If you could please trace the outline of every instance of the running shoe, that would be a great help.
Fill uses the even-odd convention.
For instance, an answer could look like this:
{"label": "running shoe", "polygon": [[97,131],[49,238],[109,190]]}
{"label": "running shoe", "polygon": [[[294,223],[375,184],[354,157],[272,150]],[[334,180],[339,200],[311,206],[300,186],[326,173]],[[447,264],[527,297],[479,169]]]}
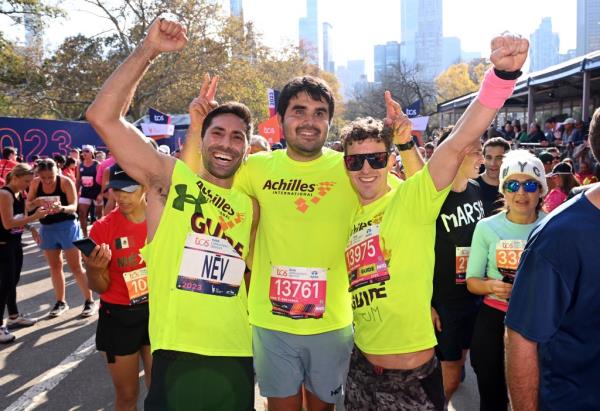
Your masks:
{"label": "running shoe", "polygon": [[18,316],[14,318],[8,317],[7,322],[7,327],[10,328],[26,327],[33,326],[36,322],[38,320],[33,320],[25,317],[20,314]]}
{"label": "running shoe", "polygon": [[69,306],[65,303],[67,302],[57,301],[55,305],[51,311],[50,310],[49,316],[53,318],[61,315],[69,309]]}
{"label": "running shoe", "polygon": [[9,332],[7,328],[4,326],[0,326],[0,343],[9,343],[15,340],[15,336]]}
{"label": "running shoe", "polygon": [[81,317],[89,317],[97,313],[97,305],[95,301],[86,300],[84,304],[84,308],[81,314]]}

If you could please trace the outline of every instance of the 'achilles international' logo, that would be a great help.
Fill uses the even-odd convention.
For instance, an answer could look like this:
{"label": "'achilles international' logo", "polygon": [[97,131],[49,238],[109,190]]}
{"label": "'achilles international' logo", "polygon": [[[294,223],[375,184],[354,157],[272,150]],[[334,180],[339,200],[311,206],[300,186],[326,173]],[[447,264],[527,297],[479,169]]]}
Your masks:
{"label": "'achilles international' logo", "polygon": [[303,182],[302,179],[289,179],[287,180],[281,179],[277,181],[266,180],[262,190],[267,190],[276,195],[286,195],[298,197],[294,202],[297,210],[304,213],[309,209],[311,205],[315,205],[319,203],[324,196],[330,191],[336,183],[334,182],[321,182],[316,184],[312,183],[311,184]]}

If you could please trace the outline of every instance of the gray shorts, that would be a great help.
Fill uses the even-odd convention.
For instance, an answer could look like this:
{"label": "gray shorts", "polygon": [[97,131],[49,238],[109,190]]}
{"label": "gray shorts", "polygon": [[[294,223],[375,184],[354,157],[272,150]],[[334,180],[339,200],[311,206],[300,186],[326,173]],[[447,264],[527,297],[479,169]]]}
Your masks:
{"label": "gray shorts", "polygon": [[296,335],[253,326],[253,339],[254,365],[261,395],[267,397],[284,398],[297,394],[302,384],[313,394],[326,403],[336,404],[343,394],[343,385],[346,379],[353,345],[353,334],[351,325],[338,330],[312,335]]}

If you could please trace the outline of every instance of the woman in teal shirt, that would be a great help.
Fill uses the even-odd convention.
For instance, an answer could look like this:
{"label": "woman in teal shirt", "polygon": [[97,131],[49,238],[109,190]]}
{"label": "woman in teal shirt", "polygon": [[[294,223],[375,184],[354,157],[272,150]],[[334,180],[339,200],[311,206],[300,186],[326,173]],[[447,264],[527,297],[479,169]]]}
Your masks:
{"label": "woman in teal shirt", "polygon": [[540,211],[543,197],[548,191],[544,173],[544,167],[540,160],[525,150],[515,150],[508,153],[503,161],[500,171],[500,190],[505,199],[504,209],[501,213],[479,221],[474,232],[467,269],[467,287],[471,293],[484,296],[482,305],[475,324],[471,346],[471,362],[477,377],[481,411],[499,410],[506,411],[508,402],[504,370],[504,320],[517,267],[528,236],[534,227],[545,215]]}

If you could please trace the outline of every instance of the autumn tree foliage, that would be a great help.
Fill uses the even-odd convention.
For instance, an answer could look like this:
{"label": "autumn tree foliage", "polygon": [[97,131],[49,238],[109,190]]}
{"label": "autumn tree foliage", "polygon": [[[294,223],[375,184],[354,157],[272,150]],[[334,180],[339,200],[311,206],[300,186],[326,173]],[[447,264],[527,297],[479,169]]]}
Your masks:
{"label": "autumn tree foliage", "polygon": [[478,90],[484,74],[489,65],[484,59],[477,59],[467,63],[460,63],[452,65],[436,78],[435,82],[437,91],[438,102],[443,102]]}

